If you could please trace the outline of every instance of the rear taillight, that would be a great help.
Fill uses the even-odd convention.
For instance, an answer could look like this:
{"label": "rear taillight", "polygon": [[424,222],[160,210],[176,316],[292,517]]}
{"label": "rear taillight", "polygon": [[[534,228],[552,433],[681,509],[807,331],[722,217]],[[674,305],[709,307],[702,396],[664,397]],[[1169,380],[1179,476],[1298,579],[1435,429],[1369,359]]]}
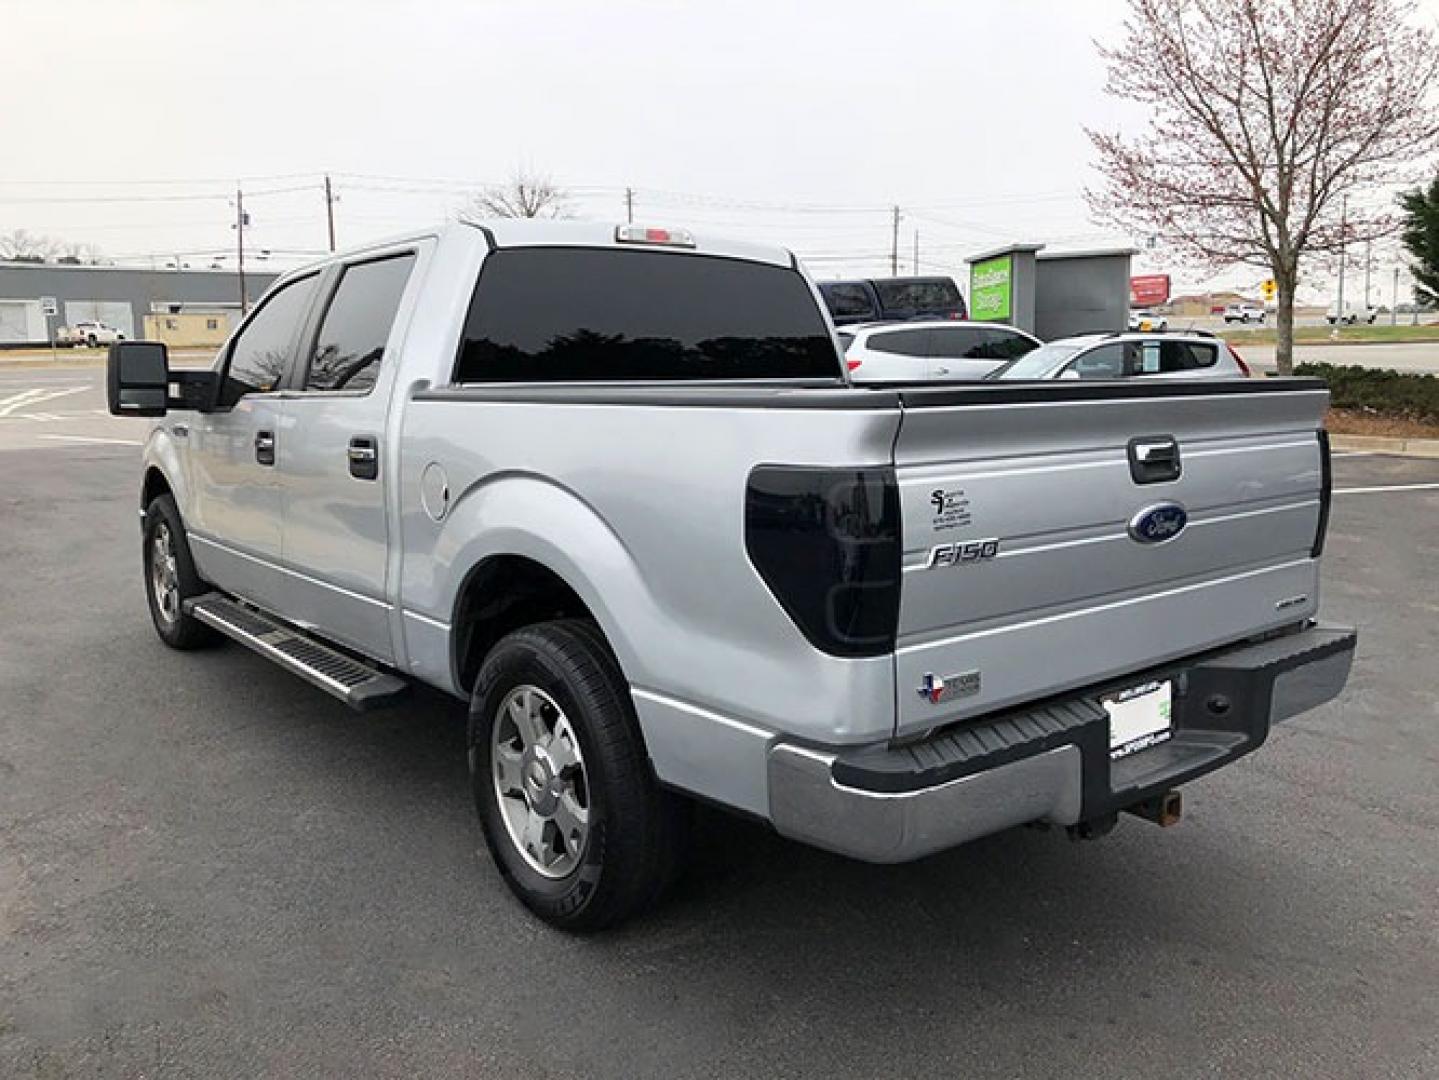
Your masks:
{"label": "rear taillight", "polygon": [[1247,378],[1252,377],[1252,371],[1236,349],[1231,346],[1227,346],[1231,354],[1241,371],[1243,376]]}
{"label": "rear taillight", "polygon": [[859,359],[846,358],[847,369],[852,372],[856,370],[861,366],[863,361]]}
{"label": "rear taillight", "polygon": [[1318,559],[1323,553],[1332,498],[1332,466],[1329,434],[1325,428],[1320,428],[1317,434],[1319,443],[1321,475],[1320,506],[1315,540],[1311,550],[1311,557]]}
{"label": "rear taillight", "polygon": [[751,473],[746,494],[745,536],[748,556],[776,599],[811,644],[829,654],[847,658],[882,655],[894,649],[900,601],[901,569],[900,504],[894,469],[887,467],[841,469],[786,466],[760,466]]}

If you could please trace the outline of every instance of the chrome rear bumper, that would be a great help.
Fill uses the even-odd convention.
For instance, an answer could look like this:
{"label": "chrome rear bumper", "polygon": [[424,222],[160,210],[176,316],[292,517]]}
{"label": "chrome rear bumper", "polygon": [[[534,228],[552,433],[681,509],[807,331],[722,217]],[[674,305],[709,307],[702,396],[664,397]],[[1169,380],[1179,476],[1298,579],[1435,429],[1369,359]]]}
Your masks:
{"label": "chrome rear bumper", "polygon": [[[769,816],[777,831],[788,837],[869,862],[892,863],[916,859],[1030,821],[1070,825],[1111,814],[1222,766],[1260,747],[1273,724],[1338,696],[1347,679],[1358,635],[1350,629],[1311,626],[1269,641],[1221,649],[1023,709],[954,726],[917,743],[832,751],[779,742],[768,751]],[[1106,692],[1158,678],[1172,680],[1174,729],[1170,740],[1116,761],[1110,760],[1108,717],[1099,700]]]}

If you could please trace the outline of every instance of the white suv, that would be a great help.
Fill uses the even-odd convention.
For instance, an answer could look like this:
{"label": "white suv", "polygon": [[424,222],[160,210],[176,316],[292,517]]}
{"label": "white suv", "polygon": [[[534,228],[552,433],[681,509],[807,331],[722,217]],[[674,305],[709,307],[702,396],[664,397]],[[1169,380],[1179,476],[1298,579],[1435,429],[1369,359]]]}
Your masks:
{"label": "white suv", "polygon": [[1041,346],[1038,339],[1013,327],[993,323],[949,320],[925,320],[844,327],[837,331],[853,382],[976,381]]}

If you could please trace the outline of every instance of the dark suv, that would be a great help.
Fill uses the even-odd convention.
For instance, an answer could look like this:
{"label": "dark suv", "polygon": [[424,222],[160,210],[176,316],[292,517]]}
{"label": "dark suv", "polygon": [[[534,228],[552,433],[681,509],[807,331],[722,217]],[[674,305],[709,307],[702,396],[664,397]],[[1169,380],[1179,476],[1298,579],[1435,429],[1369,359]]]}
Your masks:
{"label": "dark suv", "polygon": [[835,324],[842,325],[865,322],[907,320],[922,318],[966,319],[967,315],[964,301],[954,280],[948,277],[896,277],[891,278],[822,282],[817,285]]}

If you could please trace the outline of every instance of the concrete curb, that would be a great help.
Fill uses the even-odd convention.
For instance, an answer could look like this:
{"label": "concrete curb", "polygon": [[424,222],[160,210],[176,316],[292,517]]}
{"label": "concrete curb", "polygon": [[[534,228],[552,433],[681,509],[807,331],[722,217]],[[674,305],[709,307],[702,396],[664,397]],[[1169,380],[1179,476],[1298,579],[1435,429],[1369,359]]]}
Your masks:
{"label": "concrete curb", "polygon": [[1339,451],[1375,452],[1394,455],[1421,458],[1439,459],[1439,439],[1406,438],[1334,434],[1330,440],[1332,449]]}

